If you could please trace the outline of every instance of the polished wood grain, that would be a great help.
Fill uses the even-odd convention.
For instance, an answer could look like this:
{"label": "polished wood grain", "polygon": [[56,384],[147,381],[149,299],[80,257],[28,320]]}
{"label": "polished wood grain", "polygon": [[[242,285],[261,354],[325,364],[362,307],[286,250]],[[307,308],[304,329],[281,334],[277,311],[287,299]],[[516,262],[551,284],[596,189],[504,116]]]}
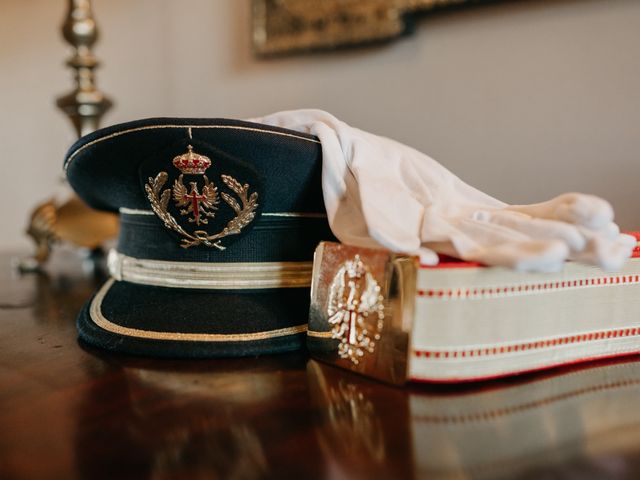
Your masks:
{"label": "polished wood grain", "polygon": [[635,358],[475,385],[442,387],[423,385],[398,388],[370,381],[309,360],[304,353],[255,358],[180,361],[110,355],[77,343],[74,316],[104,278],[74,256],[57,251],[47,274],[18,275],[12,270],[10,254],[0,258],[0,479],[131,479],[385,478],[640,478],[640,365]]}

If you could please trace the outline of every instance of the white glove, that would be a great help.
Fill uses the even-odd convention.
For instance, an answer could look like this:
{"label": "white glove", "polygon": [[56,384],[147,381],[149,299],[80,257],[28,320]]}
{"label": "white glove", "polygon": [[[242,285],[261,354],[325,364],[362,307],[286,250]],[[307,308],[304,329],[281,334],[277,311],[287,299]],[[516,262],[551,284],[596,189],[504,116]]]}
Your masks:
{"label": "white glove", "polygon": [[318,110],[298,110],[272,114],[252,121],[316,135],[322,143],[323,159],[322,176],[324,199],[330,225],[335,236],[343,243],[363,247],[385,247],[395,252],[419,254],[422,263],[434,265],[438,262],[437,252],[490,265],[504,266],[523,271],[558,271],[568,258],[599,266],[607,270],[618,270],[630,256],[636,241],[634,237],[622,234],[613,220],[613,211],[609,203],[595,196],[573,193],[565,194],[543,203],[522,206],[508,205],[468,185],[427,155],[398,142],[353,128],[326,112]]}

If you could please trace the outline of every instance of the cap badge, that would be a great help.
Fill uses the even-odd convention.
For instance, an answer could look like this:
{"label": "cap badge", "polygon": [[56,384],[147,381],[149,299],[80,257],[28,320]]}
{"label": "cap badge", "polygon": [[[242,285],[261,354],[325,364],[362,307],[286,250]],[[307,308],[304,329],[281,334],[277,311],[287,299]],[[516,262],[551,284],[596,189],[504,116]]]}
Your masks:
{"label": "cap badge", "polygon": [[[181,215],[193,216],[187,219],[190,223],[194,223],[198,226],[202,224],[208,224],[207,217],[214,217],[219,203],[219,199],[217,187],[209,182],[208,178],[204,174],[207,168],[212,164],[208,157],[194,153],[192,145],[188,145],[188,153],[182,155],[176,156],[173,160],[172,164],[182,172],[178,179],[174,182],[173,191],[173,198],[178,209],[179,207]],[[200,194],[196,182],[190,182],[191,191],[188,191],[183,182],[184,174],[203,175],[204,185]]]}
{"label": "cap badge", "polygon": [[380,286],[357,254],[353,259],[343,263],[334,277],[330,287],[327,311],[329,317],[328,322],[332,327],[331,332],[331,337],[339,340],[338,353],[341,358],[349,359],[353,363],[357,365],[365,353],[373,353],[375,348],[375,342],[379,340],[384,321],[384,310],[383,297],[380,293]]}
{"label": "cap badge", "polygon": [[[219,241],[224,237],[237,234],[254,219],[258,196],[257,192],[249,193],[250,186],[239,182],[230,175],[221,175],[222,182],[236,195],[240,203],[230,193],[224,192],[218,193],[218,189],[208,178],[205,173],[212,163],[208,157],[195,153],[189,144],[187,153],[174,157],[172,164],[182,172],[174,182],[173,187],[162,190],[169,177],[167,172],[161,171],[155,178],[149,177],[145,190],[153,211],[163,222],[166,227],[182,235],[181,246],[185,248],[200,245],[224,250],[225,248]],[[181,216],[186,216],[189,222],[199,226],[209,224],[209,220],[214,218],[219,207],[221,197],[236,214],[220,232],[212,234],[204,230],[195,230],[189,234],[168,211],[170,198],[173,197],[175,205]],[[197,181],[191,181],[188,188],[184,183],[184,175],[202,175],[203,184],[200,192]]]}

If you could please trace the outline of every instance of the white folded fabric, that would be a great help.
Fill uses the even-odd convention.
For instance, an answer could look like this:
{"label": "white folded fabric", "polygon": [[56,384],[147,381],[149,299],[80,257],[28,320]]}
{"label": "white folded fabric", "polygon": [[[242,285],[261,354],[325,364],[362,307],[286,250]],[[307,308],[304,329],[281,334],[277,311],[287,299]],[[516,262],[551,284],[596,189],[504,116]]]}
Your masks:
{"label": "white folded fabric", "polygon": [[598,197],[576,193],[568,193],[542,203],[530,205],[508,205],[468,185],[429,156],[398,142],[354,128],[321,110],[297,110],[275,113],[252,121],[317,135],[322,143],[323,159],[322,179],[325,204],[332,232],[342,243],[365,247],[383,247],[399,253],[419,254],[424,264],[437,264],[437,252],[484,264],[509,267],[522,271],[556,271],[561,269],[565,260],[571,259],[599,266],[607,270],[619,270],[629,257],[636,242],[635,238],[621,233],[613,220],[613,210],[609,203]]}

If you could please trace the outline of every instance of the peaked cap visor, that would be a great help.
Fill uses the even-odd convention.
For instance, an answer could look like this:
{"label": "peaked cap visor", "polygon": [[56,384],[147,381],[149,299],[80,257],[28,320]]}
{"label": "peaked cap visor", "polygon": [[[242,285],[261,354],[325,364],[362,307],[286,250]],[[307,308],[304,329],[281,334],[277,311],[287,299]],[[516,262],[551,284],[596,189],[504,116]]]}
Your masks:
{"label": "peaked cap visor", "polygon": [[109,280],[83,308],[77,321],[79,336],[85,343],[114,352],[146,356],[186,358],[232,357],[272,354],[297,350],[303,348],[306,336],[309,301],[309,290],[304,288],[234,291],[201,291],[159,287]]}

